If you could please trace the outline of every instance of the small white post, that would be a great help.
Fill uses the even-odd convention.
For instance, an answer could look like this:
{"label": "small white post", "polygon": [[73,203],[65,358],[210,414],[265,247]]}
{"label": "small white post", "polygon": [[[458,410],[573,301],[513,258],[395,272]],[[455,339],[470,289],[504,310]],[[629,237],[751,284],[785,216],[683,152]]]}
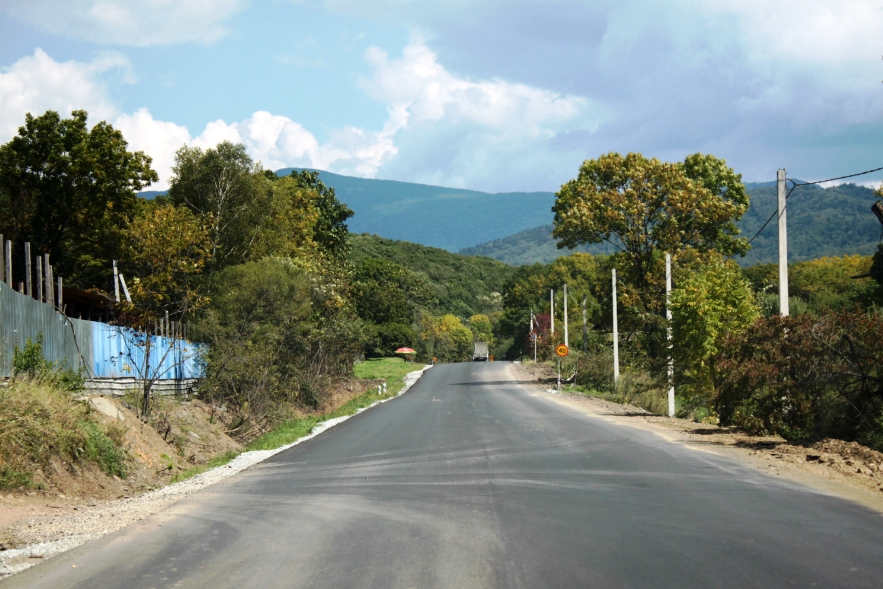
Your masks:
{"label": "small white post", "polygon": [[786,169],[780,169],[777,173],[778,205],[778,267],[779,289],[779,299],[780,315],[784,317],[788,316],[790,312],[789,307],[787,236],[786,201]]}
{"label": "small white post", "polygon": [[119,276],[117,264],[117,260],[113,260],[113,272],[114,288],[114,292],[115,302],[120,303],[119,280]]}
{"label": "small white post", "polygon": [[668,402],[669,416],[674,418],[675,412],[675,389],[674,384],[672,326],[672,317],[670,297],[672,285],[671,254],[666,252],[666,309],[667,331],[668,353],[668,368],[667,372],[669,388],[668,391]]}
{"label": "small white post", "polygon": [[128,303],[132,302],[123,274],[119,272],[119,280],[123,290],[124,295]]}
{"label": "small white post", "polygon": [[612,299],[613,321],[613,345],[614,367],[614,386],[618,382],[619,376],[619,346],[618,323],[617,294],[617,283],[616,272],[615,267],[612,271]]}
{"label": "small white post", "polygon": [[554,327],[554,290],[550,288],[550,306],[551,330],[551,334],[554,335],[555,328]]}
{"label": "small white post", "polygon": [[568,292],[567,285],[565,282],[564,287],[564,305],[563,309],[564,319],[564,343],[569,349],[569,340],[568,317]]}

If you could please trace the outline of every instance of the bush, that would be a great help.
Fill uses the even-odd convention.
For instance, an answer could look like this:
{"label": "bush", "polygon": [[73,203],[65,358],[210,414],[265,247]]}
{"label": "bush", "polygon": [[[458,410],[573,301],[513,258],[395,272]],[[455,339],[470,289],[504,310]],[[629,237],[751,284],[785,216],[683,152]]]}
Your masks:
{"label": "bush", "polygon": [[790,440],[826,436],[859,441],[883,450],[883,347],[883,317],[877,314],[852,311],[826,314],[816,317],[807,314],[795,317],[760,319],[744,334],[728,338],[723,344],[719,364],[718,392],[714,405],[722,424],[736,424],[752,433],[778,434]]}
{"label": "bush", "polygon": [[17,380],[32,380],[70,392],[79,392],[83,390],[85,385],[85,377],[82,371],[77,371],[63,366],[59,363],[55,363],[45,360],[42,349],[43,338],[41,333],[34,343],[28,338],[23,348],[15,347],[13,353],[13,378]]}

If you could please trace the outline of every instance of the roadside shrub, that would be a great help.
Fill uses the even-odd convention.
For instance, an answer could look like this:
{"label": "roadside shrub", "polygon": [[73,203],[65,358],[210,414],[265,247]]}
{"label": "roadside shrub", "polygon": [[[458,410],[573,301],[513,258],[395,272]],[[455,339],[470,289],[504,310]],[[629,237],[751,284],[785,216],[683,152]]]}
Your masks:
{"label": "roadside shrub", "polygon": [[46,360],[43,355],[42,345],[43,341],[42,334],[39,334],[34,343],[28,338],[23,348],[15,347],[13,353],[13,378],[17,380],[32,380],[70,392],[79,392],[84,389],[85,377],[83,373]]}
{"label": "roadside shrub", "polygon": [[808,314],[795,317],[760,319],[748,331],[724,340],[719,361],[718,392],[714,405],[722,424],[738,425],[751,433],[779,434],[788,439],[828,437],[860,441],[878,449],[883,447],[883,333],[883,317],[874,313],[851,311],[813,316]]}

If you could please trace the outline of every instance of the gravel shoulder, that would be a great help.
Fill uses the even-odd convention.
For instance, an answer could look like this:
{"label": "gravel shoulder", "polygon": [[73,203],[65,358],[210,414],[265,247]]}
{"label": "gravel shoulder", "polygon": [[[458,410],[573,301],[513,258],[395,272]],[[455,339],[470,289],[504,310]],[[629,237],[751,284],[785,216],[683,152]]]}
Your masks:
{"label": "gravel shoulder", "polygon": [[548,392],[547,374],[539,367],[514,364],[513,371],[521,381],[533,381],[536,395],[545,396],[551,401],[626,427],[636,427],[653,432],[669,441],[683,444],[693,449],[730,457],[773,476],[778,476],[857,503],[883,514],[883,454],[854,442],[830,439],[805,444],[791,443],[778,436],[751,436],[738,429],[651,414],[640,407],[615,403],[583,394],[563,391],[559,393]]}
{"label": "gravel shoulder", "polygon": [[[20,547],[0,551],[0,579],[13,575],[56,555],[118,530],[152,515],[206,487],[232,476],[276,454],[317,436],[353,416],[343,416],[325,421],[314,427],[310,434],[290,444],[271,450],[244,452],[227,464],[202,473],[192,478],[141,494],[108,501],[93,501],[77,500],[61,495],[44,509],[29,508],[28,497],[0,496],[0,509],[28,509],[36,514],[32,518],[18,520],[8,532],[14,535]],[[404,378],[405,384],[397,396],[404,394],[422,375],[429,365],[410,373]],[[356,413],[357,414],[395,398],[380,400]]]}

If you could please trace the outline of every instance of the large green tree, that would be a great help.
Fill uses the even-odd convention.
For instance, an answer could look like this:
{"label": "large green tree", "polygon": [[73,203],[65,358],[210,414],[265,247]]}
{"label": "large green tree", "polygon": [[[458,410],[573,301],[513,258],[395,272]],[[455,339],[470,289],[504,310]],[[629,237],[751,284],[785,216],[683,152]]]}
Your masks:
{"label": "large green tree", "polygon": [[175,205],[184,205],[197,215],[209,229],[210,245],[210,270],[216,271],[229,265],[241,263],[248,259],[250,247],[261,235],[265,221],[269,220],[271,187],[268,179],[259,164],[255,164],[247,154],[245,146],[224,141],[213,148],[205,150],[197,147],[182,147],[177,153],[169,194],[170,198]]}
{"label": "large green tree", "polygon": [[350,253],[351,247],[348,239],[348,228],[345,221],[355,214],[348,206],[337,199],[333,187],[326,186],[319,178],[319,172],[307,170],[292,171],[289,177],[295,181],[299,187],[306,189],[314,193],[314,205],[318,213],[318,217],[314,228],[313,239],[324,253],[339,261],[346,260]]}
{"label": "large green tree", "polygon": [[[24,241],[30,241],[34,254],[49,253],[58,276],[64,276],[67,282],[83,287],[110,286],[111,260],[119,256],[122,245],[120,234],[136,210],[137,192],[159,178],[151,168],[151,158],[141,152],[130,152],[122,134],[105,121],[88,128],[86,111],[76,109],[70,118],[62,118],[55,110],[36,117],[29,113],[15,138],[0,148],[0,231],[20,249]],[[14,262],[21,277],[21,255],[15,255]]]}
{"label": "large green tree", "polygon": [[[560,248],[607,241],[618,250],[614,262],[622,281],[622,301],[636,319],[640,328],[654,338],[660,332],[663,303],[664,253],[671,253],[678,264],[700,264],[713,251],[726,256],[745,253],[748,247],[735,224],[747,210],[748,199],[739,175],[726,166],[726,162],[710,155],[694,154],[681,163],[668,163],[634,153],[624,155],[612,153],[582,163],[577,178],[566,183],[556,195],[554,236]],[[651,349],[659,348],[656,341]]]}

